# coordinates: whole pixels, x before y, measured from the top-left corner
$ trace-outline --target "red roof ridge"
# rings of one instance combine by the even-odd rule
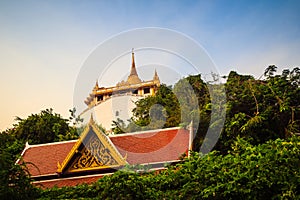
[[[92,177],[105,176],[114,174],[112,173],[104,173],[102,174],[98,174],[84,175],[72,177],[62,177],[53,179],[47,180],[34,181],[33,183],[38,184],[36,183],[41,183],[45,182],[47,183],[56,181],[61,180],[69,180],[73,179],[88,178]]]
[[[50,146],[54,145],[66,143],[70,143],[75,142],[79,139],[77,139],[73,140],[61,141],[57,142],[45,143],[39,144],[35,144],[31,145],[27,143],[29,142],[26,143],[27,146],[26,147],[28,146],[28,149],[31,148],[43,146],[45,146],[52,145]]]
[[[19,157],[15,163],[16,164],[18,164],[19,163],[21,158],[23,158],[23,157],[25,153],[30,147],[29,142],[28,144],[28,140],[25,145],[25,147],[21,153],[20,158]]]
[[[173,160],[165,161],[151,162],[139,164],[137,165],[143,165],[141,166],[146,165],[152,165],[164,163],[165,164],[174,163],[180,161],[180,159],[177,159]],[[162,168],[164,168],[163,166]]]
[[[186,129],[182,127],[169,127],[171,128],[155,129],[152,130],[140,131],[127,133],[117,134],[107,136],[110,138],[117,137],[122,137],[141,134],[149,133],[158,132],[165,131],[181,129]]]

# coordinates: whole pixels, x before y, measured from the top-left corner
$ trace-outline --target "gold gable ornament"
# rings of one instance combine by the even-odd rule
[[[126,159],[122,157],[109,138],[100,130],[98,128],[91,116],[90,122],[84,130],[80,137],[71,150],[65,159],[61,164],[58,161],[58,166],[57,173],[63,174],[66,173],[82,172],[86,171],[97,170],[119,167],[127,164]]]

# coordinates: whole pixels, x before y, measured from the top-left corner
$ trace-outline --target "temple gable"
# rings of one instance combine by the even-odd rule
[[[127,164],[126,160],[121,155],[115,147],[107,136],[98,129],[93,120],[91,120],[78,141],[74,145],[72,149],[62,163],[62,164],[58,163],[58,167],[57,172],[61,174],[86,171],[117,167]]]

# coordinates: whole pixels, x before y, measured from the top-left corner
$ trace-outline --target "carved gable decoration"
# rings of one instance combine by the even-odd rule
[[[92,119],[89,124],[86,128],[81,135],[80,139],[76,142],[72,149],[65,159],[62,164],[58,164],[58,173],[67,173],[88,171],[121,166],[127,164],[126,160],[124,159],[107,136],[98,129]]]
[[[114,166],[119,164],[112,154],[111,150],[108,148],[104,146],[104,145],[99,139],[96,134],[93,133],[93,131],[90,131],[88,135],[85,139],[80,147],[81,147],[76,153],[76,157],[70,167],[70,170],[91,169],[90,168],[106,166]]]

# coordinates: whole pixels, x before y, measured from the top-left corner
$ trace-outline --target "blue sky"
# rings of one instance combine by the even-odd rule
[[[52,107],[57,112],[66,117],[68,116],[68,109],[73,107],[73,92],[76,79],[82,65],[91,52],[101,43],[111,37],[121,32],[136,28],[151,27],[160,27],[179,31],[191,37],[204,47],[215,63],[221,75],[227,74],[232,70],[253,75],[259,77],[268,65],[275,64],[281,69],[299,66],[300,62],[300,2],[296,0],[254,1],[217,0],[205,1],[58,1],[7,1],[1,0],[0,5],[0,90],[2,98],[0,106],[0,131],[12,126],[14,116],[26,117],[32,113],[37,113],[41,110]]]

